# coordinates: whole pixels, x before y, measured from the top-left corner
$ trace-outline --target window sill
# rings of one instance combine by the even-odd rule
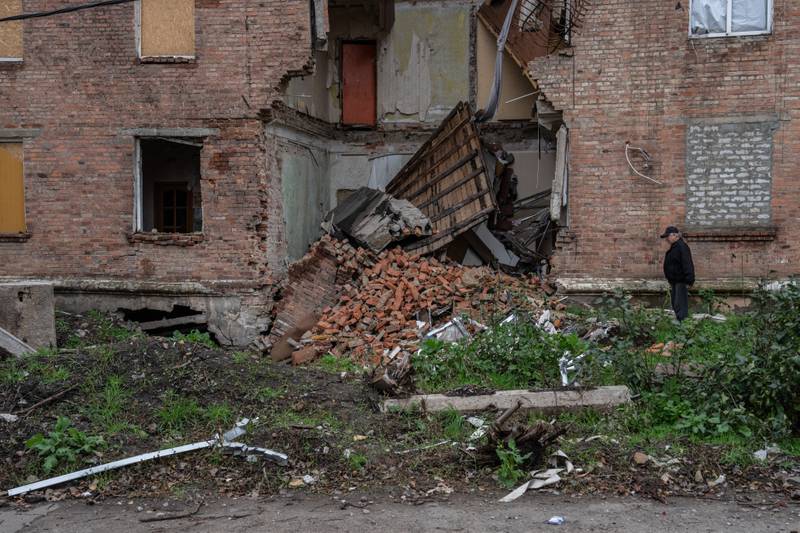
[[[27,232],[23,233],[0,233],[0,243],[7,242],[25,242],[31,238],[31,234]]]
[[[765,242],[775,240],[777,233],[777,228],[773,227],[752,227],[748,228],[700,228],[686,229],[683,233],[687,240],[697,242],[740,242],[744,241],[759,242]]]
[[[165,246],[176,246],[183,247],[194,246],[203,242],[204,238],[204,234],[199,232],[191,233],[170,233],[148,232],[137,232],[128,234],[127,237],[129,243],[147,243]]]
[[[755,32],[727,33],[704,34],[700,35],[689,34],[689,40],[717,39],[751,37],[768,37],[772,35],[772,31],[759,31]]]
[[[148,57],[141,57],[137,59],[140,64],[192,64],[196,63],[196,57],[182,56],[150,56]]]

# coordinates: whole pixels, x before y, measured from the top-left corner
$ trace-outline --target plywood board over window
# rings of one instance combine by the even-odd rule
[[[141,0],[139,17],[140,47],[140,57],[195,57],[195,0]]]
[[[12,21],[8,22],[0,23],[0,61],[19,60],[23,58],[23,46],[22,21]],[[21,0],[0,0],[0,18],[22,14],[22,4]]]
[[[22,143],[0,143],[0,234],[24,233],[26,231],[25,216],[23,170]]]

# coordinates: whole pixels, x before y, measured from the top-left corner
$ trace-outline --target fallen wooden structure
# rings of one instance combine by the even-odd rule
[[[406,245],[406,250],[421,254],[429,253],[443,248],[461,234],[485,220],[495,211],[496,205],[492,187],[492,177],[485,164],[482,143],[469,106],[466,102],[460,102],[432,135],[386,187],[386,192],[396,198],[407,200],[417,207],[431,222],[433,235]]]
[[[519,404],[522,409],[563,410],[586,407],[607,408],[631,402],[630,390],[625,386],[605,386],[591,389],[560,389],[545,391],[512,390],[508,391],[498,391],[490,395],[468,396],[448,396],[441,394],[415,395],[404,399],[387,399],[381,405],[381,410],[385,412],[419,407],[430,412],[438,412],[452,409],[461,412],[479,411],[487,409],[509,409]]]

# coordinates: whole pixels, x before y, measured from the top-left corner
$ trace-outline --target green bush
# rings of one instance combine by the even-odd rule
[[[417,388],[426,391],[441,391],[469,384],[492,387],[498,389],[529,388],[551,388],[560,386],[559,359],[567,353],[573,356],[582,354],[588,346],[574,334],[548,334],[539,328],[530,320],[521,318],[515,323],[498,325],[474,336],[456,343],[428,340],[423,343],[421,350],[412,360]]]
[[[602,353],[596,346],[592,352],[609,362],[618,382],[626,384],[641,396],[639,414],[648,423],[671,426],[679,433],[701,438],[737,435],[748,437],[755,433],[767,438],[780,438],[800,428],[800,291],[794,284],[779,291],[758,291],[750,309],[738,315],[729,315],[725,322],[688,320],[676,325],[666,314],[632,306],[629,298],[617,299],[610,313],[621,320],[621,333]],[[672,340],[676,344],[669,358],[646,352],[653,342]],[[659,362],[676,370],[672,376],[656,370]]]

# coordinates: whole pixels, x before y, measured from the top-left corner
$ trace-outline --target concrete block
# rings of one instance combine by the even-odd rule
[[[462,412],[477,411],[491,408],[501,410],[514,406],[519,401],[524,409],[563,410],[572,408],[589,407],[601,408],[614,406],[629,402],[631,398],[629,389],[625,386],[607,386],[593,389],[575,390],[530,391],[524,390],[499,391],[491,395],[484,395],[464,397],[447,396],[440,394],[418,395],[405,399],[386,399],[381,406],[382,411],[399,408],[403,409],[415,406],[423,406],[427,411],[435,412],[453,409]]]
[[[53,285],[45,282],[27,281],[0,283],[0,326],[26,344],[36,349],[56,347],[56,340],[54,310],[54,298]]]

